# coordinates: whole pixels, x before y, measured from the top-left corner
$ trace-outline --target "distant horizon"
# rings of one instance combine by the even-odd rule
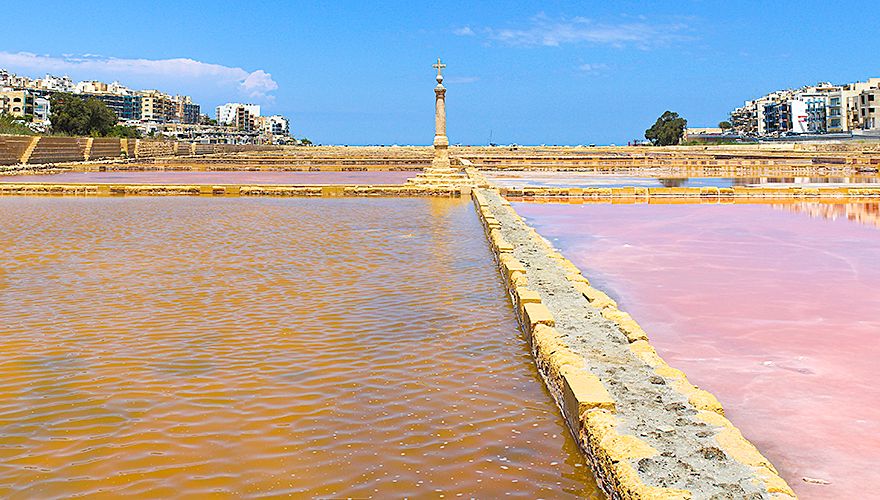
[[[121,12],[116,2],[97,0],[85,5],[49,0],[42,11],[39,38],[23,23],[10,24],[0,56],[0,68],[31,77],[68,74],[75,80],[119,81],[127,87],[190,95],[210,117],[217,104],[252,101],[268,113],[289,116],[293,135],[324,144],[354,145],[429,144],[433,135],[433,62],[441,56],[446,64],[448,134],[451,142],[478,145],[496,144],[621,145],[643,138],[644,131],[666,110],[678,112],[693,127],[715,127],[733,109],[768,92],[829,81],[835,83],[863,81],[878,73],[875,59],[880,40],[866,36],[840,49],[835,33],[824,29],[824,21],[874,4],[854,1],[843,7],[816,1],[802,2],[795,13],[787,6],[753,1],[718,4],[693,0],[670,4],[507,1],[502,7],[453,0],[442,5],[392,1],[373,6],[347,0],[329,5],[290,5],[277,1],[245,7],[196,1],[181,5],[165,0]],[[108,22],[96,30],[93,19],[113,20],[125,14],[125,22]],[[137,23],[139,19],[166,19],[161,23]]]

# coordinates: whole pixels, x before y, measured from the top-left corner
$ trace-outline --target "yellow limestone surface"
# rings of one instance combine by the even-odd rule
[[[533,331],[536,325],[541,324],[549,326],[555,326],[555,321],[549,309],[542,303],[527,303],[523,306],[524,310],[524,319],[526,322],[529,329]]]
[[[657,450],[635,436],[623,435],[616,432],[617,419],[611,412],[601,409],[594,409],[586,412],[582,421],[581,439],[587,443],[595,458],[595,464],[600,470],[600,476],[610,480],[614,491],[623,499],[632,500],[656,499],[683,500],[692,498],[691,492],[681,489],[654,487],[644,484],[631,464],[633,461],[658,455]]]
[[[640,340],[648,341],[647,335],[638,323],[627,313],[615,308],[608,307],[602,310],[602,314],[605,318],[615,322],[631,343]]]
[[[716,413],[709,411],[700,411],[697,416],[701,420],[711,425],[722,428],[715,436],[720,448],[737,461],[757,469],[758,475],[770,493],[783,495],[795,498],[795,494],[788,484],[781,478],[772,463],[763,456],[752,443],[745,439],[739,430],[726,418]]]

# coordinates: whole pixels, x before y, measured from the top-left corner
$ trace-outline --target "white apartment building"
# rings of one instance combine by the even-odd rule
[[[860,127],[862,130],[880,131],[880,88],[875,88],[861,91],[856,102],[856,106]]]
[[[258,121],[258,130],[261,135],[282,135],[284,136],[289,135],[289,121],[284,116],[278,115],[270,115],[272,116],[261,117]]]
[[[98,81],[83,81],[76,84],[75,91],[80,94],[85,93],[104,93],[108,92],[108,84]]]
[[[119,81],[115,81],[107,85],[107,92],[118,95],[131,95],[135,93],[129,88],[123,85]]]
[[[50,123],[51,109],[51,104],[49,99],[44,97],[34,97],[34,122],[47,125]]]
[[[239,115],[239,109],[243,109],[252,118],[259,117],[261,112],[260,105],[253,104],[231,103],[227,103],[216,107],[216,118],[219,125],[234,125]]]
[[[46,74],[44,78],[35,80],[34,84],[38,89],[62,92],[74,92],[76,87],[74,83],[69,76],[63,76],[59,77],[48,74]]]

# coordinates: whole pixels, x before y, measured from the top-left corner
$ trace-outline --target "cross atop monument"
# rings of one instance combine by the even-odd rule
[[[437,69],[437,76],[438,82],[443,80],[442,79],[442,70],[448,66],[444,65],[439,57],[436,64],[435,62],[435,64],[431,66],[436,69]]]

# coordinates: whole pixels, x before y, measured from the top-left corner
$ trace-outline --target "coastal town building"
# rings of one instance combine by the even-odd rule
[[[261,106],[256,104],[227,103],[216,107],[216,119],[219,125],[225,125],[234,126],[242,130],[249,130],[253,129],[253,120],[261,115]]]
[[[4,91],[0,91],[0,113],[10,115],[14,117],[23,117],[34,114],[34,99],[33,94],[25,90],[8,90]]]
[[[856,82],[843,85],[836,85],[826,82],[797,89],[778,90],[756,99],[747,101],[742,106],[731,111],[730,116],[733,132],[741,136],[758,137],[773,137],[804,134],[810,135],[852,133],[880,130],[880,120],[873,114],[880,106],[871,106],[870,96],[880,91],[880,78],[872,78],[864,82]]]
[[[67,76],[59,77],[47,74],[44,78],[35,80],[34,85],[36,88],[49,91],[64,92],[70,93],[75,92],[76,87],[73,81]]]
[[[257,117],[255,121],[257,130],[263,135],[272,136],[289,136],[289,123],[287,119],[280,115],[270,115],[272,116],[261,117]]]
[[[290,142],[290,127],[288,119],[280,115],[261,116],[261,108],[259,104],[227,103],[216,108],[218,125],[213,125],[201,112],[201,106],[186,95],[173,95],[157,89],[145,90],[134,90],[116,81],[109,84],[98,80],[87,80],[75,82],[68,76],[56,76],[48,74],[41,78],[33,79],[0,68],[0,112],[31,121],[31,126],[42,130],[51,125],[51,97],[59,93],[69,93],[84,99],[97,99],[115,113],[120,122],[136,128],[143,134],[161,134],[173,137],[185,137],[191,140],[202,140],[212,143],[245,144],[277,144]],[[172,125],[186,125],[180,129]]]
[[[860,129],[873,131],[880,130],[880,88],[865,90],[860,93],[858,97],[856,106]]]
[[[34,101],[33,122],[39,125],[44,126],[50,124],[51,103],[48,98],[40,96],[35,96]]]
[[[83,81],[76,84],[74,93],[80,94],[99,93],[104,93],[108,92],[108,84],[98,81]]]

